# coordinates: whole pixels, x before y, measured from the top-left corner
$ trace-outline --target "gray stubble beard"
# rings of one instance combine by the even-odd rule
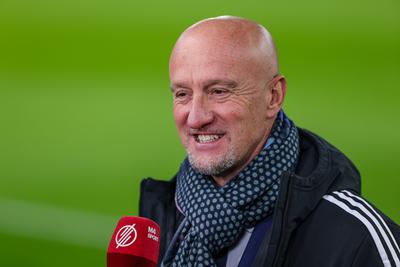
[[[206,158],[193,156],[187,149],[188,158],[189,162],[194,169],[198,172],[204,175],[217,176],[225,172],[233,167],[237,159],[233,148],[229,148],[228,152],[226,154],[215,157],[209,156]]]

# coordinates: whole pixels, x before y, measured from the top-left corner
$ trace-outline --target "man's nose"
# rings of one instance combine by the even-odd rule
[[[192,104],[190,108],[187,120],[187,123],[189,127],[195,129],[199,129],[209,124],[214,120],[214,116],[212,111],[210,109],[207,100],[204,96],[197,96],[192,99]]]

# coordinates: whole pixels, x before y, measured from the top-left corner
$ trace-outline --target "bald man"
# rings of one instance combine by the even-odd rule
[[[245,19],[234,17],[218,17],[201,21],[186,29],[176,42],[170,58],[170,78],[173,97],[173,113],[180,139],[187,152],[187,157],[182,163],[176,176],[169,182],[146,178],[141,185],[140,215],[148,217],[159,223],[161,228],[160,266],[389,266],[400,266],[399,229],[397,225],[360,197],[360,176],[356,168],[345,155],[321,138],[311,132],[298,128],[285,114],[282,109],[286,88],[285,78],[279,73],[276,49],[270,34],[263,26]]]

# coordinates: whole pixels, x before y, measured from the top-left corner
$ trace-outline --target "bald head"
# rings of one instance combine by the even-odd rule
[[[262,26],[252,21],[243,18],[227,16],[212,18],[203,20],[191,26],[182,33],[176,43],[170,58],[170,67],[173,67],[175,59],[188,51],[192,55],[198,55],[215,57],[216,59],[220,57],[228,58],[232,57],[243,62],[248,60],[252,66],[251,71],[255,71],[257,75],[269,80],[278,73],[278,63],[276,50],[270,33]]]

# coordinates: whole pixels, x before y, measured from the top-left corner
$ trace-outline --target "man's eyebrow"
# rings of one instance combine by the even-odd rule
[[[169,85],[171,92],[174,92],[175,88],[186,88],[187,86],[183,83],[177,82],[179,83],[173,83],[175,84],[170,83],[170,87]]]
[[[204,87],[207,88],[216,85],[222,85],[226,86],[230,88],[234,88],[237,87],[238,84],[235,81],[227,79],[212,79],[214,80],[209,80],[206,82]]]
[[[207,80],[204,84],[204,88],[208,88],[215,85],[223,85],[229,88],[233,88],[237,87],[238,84],[235,81],[227,79],[210,79],[212,80]],[[188,87],[185,83],[181,83],[180,82],[173,84],[171,82],[170,87],[170,89],[173,93],[175,89],[176,88],[188,88]]]

